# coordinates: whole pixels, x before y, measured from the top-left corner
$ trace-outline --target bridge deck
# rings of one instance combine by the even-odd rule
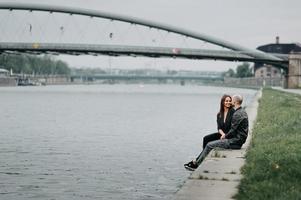
[[[276,60],[265,58],[266,59],[259,58],[255,58],[251,56],[247,55],[247,52],[234,51],[228,50],[215,50],[195,49],[183,48],[161,47],[133,46],[109,45],[81,44],[38,43],[0,43],[0,53],[21,53],[40,54],[44,53],[57,55],[58,54],[83,55],[103,55],[120,56],[120,55],[131,56],[164,57],[184,58],[191,59],[211,59],[215,60],[238,61],[261,62],[269,63],[273,64]],[[282,61],[277,61],[277,64],[288,64],[288,55],[277,55],[283,59]]]

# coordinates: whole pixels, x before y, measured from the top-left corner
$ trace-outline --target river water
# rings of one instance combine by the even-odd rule
[[[255,90],[186,85],[187,86],[171,85],[75,85],[70,86],[16,87],[0,87],[0,126],[0,200],[14,200],[35,199],[44,200],[57,199],[61,200],[80,199],[102,199],[151,200],[170,199],[189,176],[189,172],[184,170],[183,164],[196,156],[201,150],[203,136],[216,130],[216,114],[219,108],[220,97],[225,93],[231,94],[238,93],[244,95],[246,106],[256,94]]]

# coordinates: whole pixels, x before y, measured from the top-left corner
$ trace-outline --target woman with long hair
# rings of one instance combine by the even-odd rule
[[[217,128],[218,132],[207,135],[203,138],[203,149],[204,149],[208,142],[220,139],[222,135],[223,135],[229,131],[231,127],[231,122],[233,114],[236,111],[233,109],[232,102],[232,98],[230,95],[224,94],[226,95],[223,95],[220,101],[220,108],[218,113],[217,114]]]
[[[217,128],[218,132],[206,135],[203,139],[203,148],[204,150],[207,144],[208,143],[212,141],[221,139],[221,137],[225,135],[230,129],[231,127],[231,123],[232,117],[235,111],[232,105],[232,98],[230,95],[224,94],[221,99],[220,102],[220,108],[218,113],[217,114]],[[189,168],[191,167],[189,166],[194,164],[194,160],[184,164],[185,169]]]

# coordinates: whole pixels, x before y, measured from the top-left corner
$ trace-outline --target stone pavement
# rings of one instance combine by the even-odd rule
[[[274,89],[282,91],[296,94],[300,94],[301,96],[301,89],[285,89],[281,87],[271,87]]]
[[[224,200],[231,199],[238,191],[237,187],[242,176],[240,172],[240,168],[244,165],[245,161],[245,156],[247,147],[249,146],[252,135],[252,131],[253,125],[257,115],[258,101],[262,94],[260,89],[250,104],[246,109],[249,119],[249,126],[250,132],[246,142],[240,150],[213,150],[207,157],[201,165],[196,171],[192,172],[188,179],[175,195],[174,200]]]

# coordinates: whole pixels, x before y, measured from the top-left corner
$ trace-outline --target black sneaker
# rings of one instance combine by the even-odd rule
[[[197,169],[198,165],[196,164],[192,161],[189,162],[185,164],[184,165],[185,169],[186,169],[190,171],[195,171],[193,170]]]

